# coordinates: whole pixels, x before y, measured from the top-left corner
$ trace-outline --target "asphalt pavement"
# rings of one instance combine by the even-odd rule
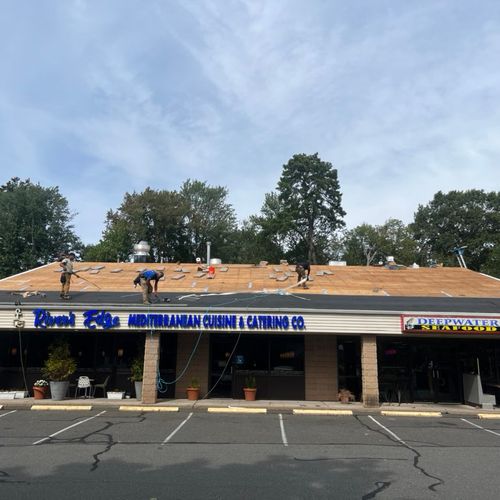
[[[497,499],[500,482],[497,471],[500,448],[500,420],[447,414],[439,417],[387,416],[375,411],[347,416],[322,414],[310,415],[276,412],[254,414],[180,410],[176,411],[124,411],[109,405],[86,410],[36,411],[26,408],[0,410],[0,498],[19,499],[178,499],[241,499],[379,498],[404,499],[443,498],[466,499],[474,498]]]

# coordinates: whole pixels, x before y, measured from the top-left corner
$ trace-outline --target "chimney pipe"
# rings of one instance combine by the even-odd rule
[[[211,243],[209,240],[206,245],[207,245],[207,255],[206,264],[209,265],[210,263],[210,253]]]

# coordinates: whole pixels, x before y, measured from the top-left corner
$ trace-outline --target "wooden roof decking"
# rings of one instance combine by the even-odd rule
[[[311,271],[312,280],[307,290],[293,288],[289,290],[307,294],[382,296],[459,297],[491,297],[500,298],[500,280],[461,268],[406,268],[391,270],[381,267],[350,266],[338,267],[313,265]],[[205,293],[234,292],[253,292],[263,290],[287,289],[296,283],[297,279],[292,267],[288,265],[257,266],[240,264],[217,266],[214,280],[197,274],[198,264],[161,264],[77,262],[74,270],[85,279],[73,277],[71,287],[73,291],[141,292],[139,288],[134,289],[133,280],[141,269],[151,268],[165,271],[165,277],[159,284],[159,292]],[[59,291],[61,286],[59,280],[60,264],[56,262],[0,280],[0,290],[15,291]],[[275,279],[290,272],[289,279],[280,282]],[[328,271],[332,274],[318,275],[317,271]],[[183,279],[173,280],[178,275],[184,275]],[[227,268],[226,272],[220,272],[221,267]],[[178,272],[179,267],[183,269],[186,273]]]

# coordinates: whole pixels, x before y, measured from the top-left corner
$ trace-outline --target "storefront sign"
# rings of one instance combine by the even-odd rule
[[[151,313],[145,314],[137,313],[129,314],[123,319],[127,321],[127,326],[122,326],[119,316],[103,310],[94,309],[83,311],[81,320],[85,329],[93,330],[100,327],[105,330],[116,328],[168,330],[213,330],[286,331],[290,330],[299,331],[305,330],[305,322],[303,316],[272,315],[198,314],[161,314]],[[33,309],[34,319],[34,327],[43,329],[67,327],[75,328],[79,318],[72,312],[56,315],[45,309]]]
[[[468,334],[475,334],[479,333],[490,334],[500,333],[500,317],[481,317],[429,315],[431,316],[417,316],[401,315],[401,324],[402,332],[409,333],[445,333]]]

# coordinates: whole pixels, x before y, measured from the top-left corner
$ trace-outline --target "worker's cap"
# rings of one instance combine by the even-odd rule
[[[71,256],[76,257],[76,254],[73,252],[69,252],[68,255]]]

